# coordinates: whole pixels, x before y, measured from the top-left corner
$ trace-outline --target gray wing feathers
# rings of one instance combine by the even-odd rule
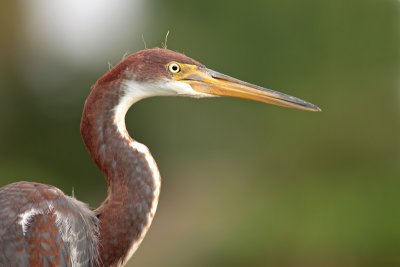
[[[90,209],[84,203],[80,202],[73,198],[67,197],[69,201],[65,201],[59,204],[61,208],[57,209],[56,214],[56,223],[59,229],[63,241],[67,244],[70,249],[71,260],[74,265],[72,266],[97,266],[98,254],[98,219]],[[75,211],[73,213],[69,211]]]
[[[98,221],[93,212],[84,204],[71,197],[66,196],[59,190],[53,187],[42,184],[19,182],[0,188],[0,266],[25,266],[57,266],[62,267],[66,266],[87,267],[100,265],[98,261]]]

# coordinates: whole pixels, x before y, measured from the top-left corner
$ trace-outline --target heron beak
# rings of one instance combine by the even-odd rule
[[[239,98],[262,102],[284,107],[310,111],[321,111],[321,109],[315,105],[295,97],[282,93],[245,82],[203,67],[185,65],[186,69],[182,75],[180,80],[189,84],[195,91],[212,95]]]

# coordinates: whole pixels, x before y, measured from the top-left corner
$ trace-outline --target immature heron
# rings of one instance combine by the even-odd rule
[[[320,111],[317,106],[294,97],[244,82],[209,69],[200,63],[182,54],[166,49],[153,48],[140,51],[125,58],[95,83],[85,103],[81,123],[81,134],[87,150],[106,178],[108,189],[107,197],[100,207],[93,211],[83,203],[66,195],[58,189],[49,185],[27,182],[17,182],[0,188],[0,266],[123,266],[134,253],[142,241],[150,225],[156,211],[160,191],[161,179],[157,166],[147,147],[131,138],[125,128],[125,114],[133,103],[145,98],[155,96],[183,96],[199,98],[217,96],[228,96],[253,100],[281,106],[311,111]]]

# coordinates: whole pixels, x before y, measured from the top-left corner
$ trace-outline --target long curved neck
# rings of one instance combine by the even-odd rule
[[[127,133],[124,120],[126,112],[133,103],[144,97],[139,89],[135,97],[135,88],[131,88],[128,96],[123,81],[115,80],[94,85],[90,94],[86,101],[81,122],[81,133],[86,147],[94,161],[104,174],[108,185],[108,194],[106,199],[98,209],[100,241],[99,252],[101,260],[104,266],[120,266],[130,258],[141,242],[151,223],[157,206],[160,189],[161,179],[155,162],[148,150],[145,146],[133,140]]]

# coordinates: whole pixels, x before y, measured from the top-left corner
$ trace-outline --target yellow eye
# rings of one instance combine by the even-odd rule
[[[174,62],[172,64],[171,62],[168,66],[168,70],[172,73],[174,74],[180,72],[181,70],[181,69],[180,65]]]

